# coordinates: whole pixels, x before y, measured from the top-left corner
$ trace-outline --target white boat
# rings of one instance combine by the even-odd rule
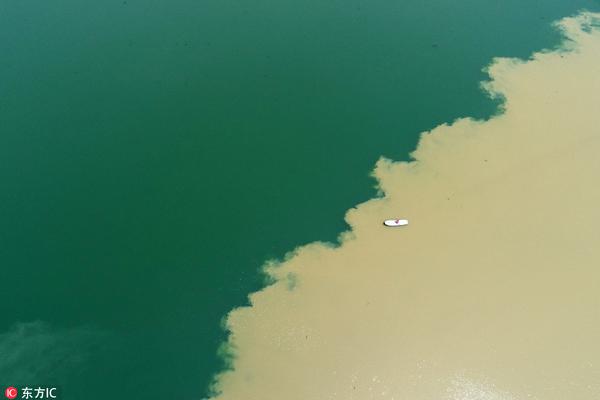
[[[389,220],[385,220],[383,224],[386,226],[391,227],[395,227],[408,225],[408,220],[404,219],[387,219]]]

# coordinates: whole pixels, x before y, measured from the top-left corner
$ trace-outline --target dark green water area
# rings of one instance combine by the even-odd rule
[[[246,304],[247,295],[263,286],[259,269],[263,262],[314,240],[333,241],[346,228],[342,215],[349,208],[376,195],[370,172],[381,155],[402,161],[415,147],[420,132],[462,116],[487,117],[494,113],[496,104],[481,93],[478,82],[486,78],[481,70],[495,56],[527,57],[534,50],[555,46],[560,38],[549,23],[582,9],[599,10],[600,2],[591,0],[293,0],[104,0],[4,0],[0,1],[0,345],[0,384],[59,386],[63,399],[202,399],[212,375],[224,366],[216,351],[226,336],[220,321],[233,308]]]

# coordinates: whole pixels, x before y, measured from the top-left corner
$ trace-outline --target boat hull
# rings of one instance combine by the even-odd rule
[[[395,227],[404,226],[408,225],[408,220],[404,219],[388,219],[383,222],[384,225],[390,227]]]

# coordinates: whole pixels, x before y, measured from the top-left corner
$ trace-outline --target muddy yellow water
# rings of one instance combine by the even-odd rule
[[[219,376],[216,385],[218,400],[350,400],[355,399],[468,400],[525,399],[558,400],[597,399],[600,394],[600,48],[599,15],[586,13],[560,21],[566,39],[560,49],[535,54],[527,61],[496,59],[489,68],[490,81],[485,85],[490,94],[505,97],[504,110],[486,122],[465,118],[424,133],[411,163],[397,163],[381,159],[374,172],[384,196],[360,205],[346,214],[352,230],[342,235],[342,244],[336,248],[318,243],[299,248],[286,260],[267,269],[278,282],[251,296],[252,306],[232,311],[226,323],[231,332],[232,370]],[[408,218],[410,225],[402,228],[384,228],[381,221],[388,218]]]

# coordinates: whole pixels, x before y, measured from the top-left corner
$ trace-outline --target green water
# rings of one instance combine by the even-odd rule
[[[0,311],[0,384],[60,386],[63,399],[147,398],[202,398],[212,374],[222,367],[215,351],[225,336],[219,321],[232,308],[245,304],[246,295],[262,286],[258,269],[263,261],[314,240],[333,240],[344,228],[344,210],[375,195],[369,172],[380,155],[404,160],[416,144],[418,132],[461,116],[486,117],[496,106],[481,94],[477,83],[485,77],[481,70],[494,56],[527,56],[531,51],[556,44],[559,37],[548,23],[583,8],[600,10],[598,0],[425,1],[421,0],[276,1],[198,0],[57,1],[3,0],[0,4]]]

